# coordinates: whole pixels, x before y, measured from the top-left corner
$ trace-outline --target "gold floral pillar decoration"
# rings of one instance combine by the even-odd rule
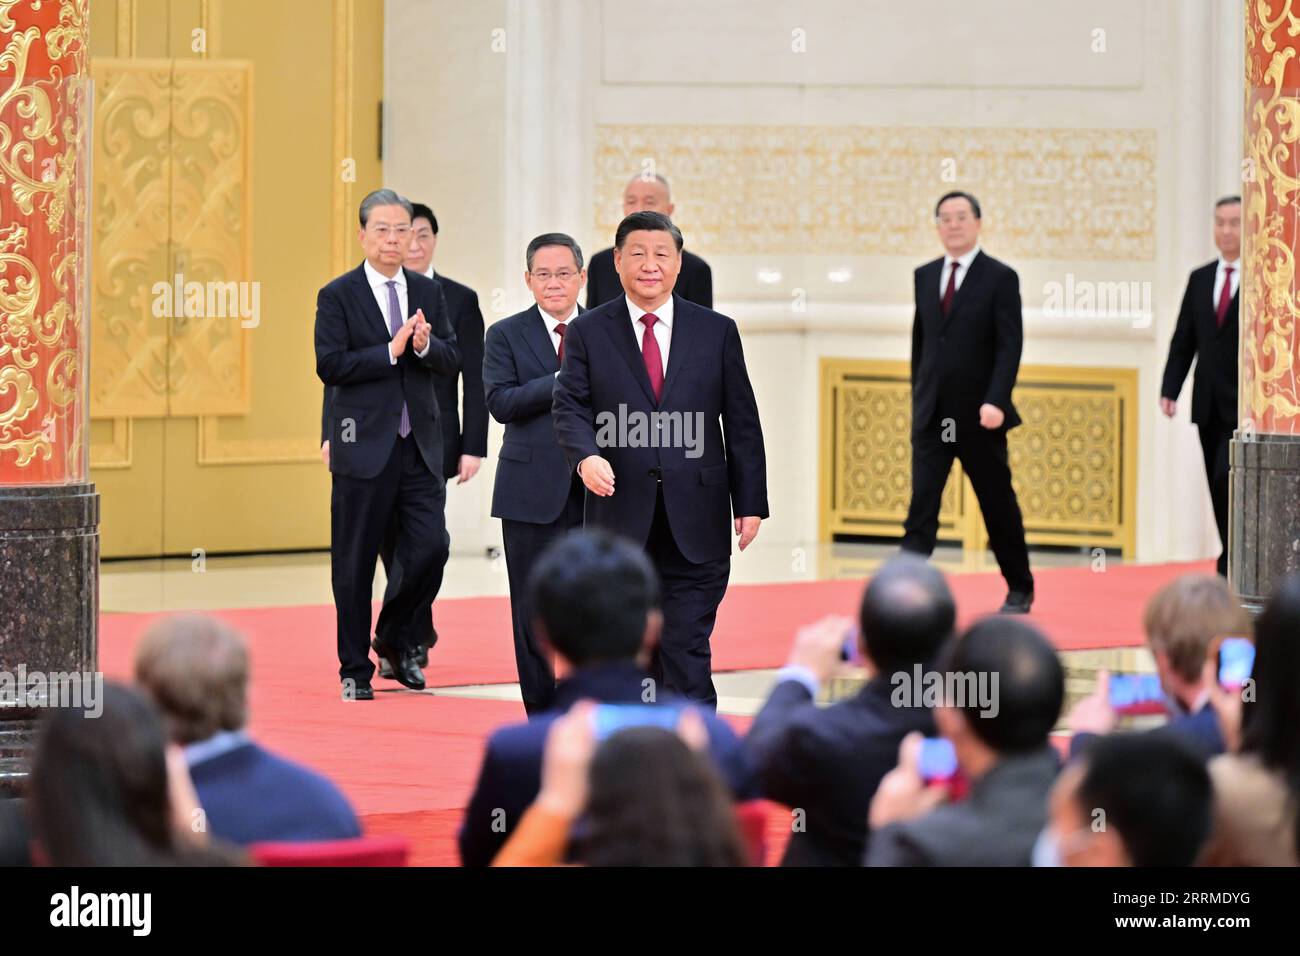
[[[1244,437],[1264,433],[1300,435],[1300,337],[1296,336],[1298,316],[1296,258],[1300,194],[1300,98],[1300,20],[1293,0],[1248,0],[1246,14],[1245,162],[1243,168],[1243,267],[1241,326],[1241,419]]]
[[[86,239],[88,4],[89,0],[0,0],[0,484],[34,485],[86,481],[85,390],[87,352]]]

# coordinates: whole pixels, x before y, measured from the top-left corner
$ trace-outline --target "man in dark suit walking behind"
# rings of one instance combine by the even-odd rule
[[[1241,197],[1231,196],[1219,200],[1214,211],[1214,241],[1221,254],[1218,259],[1194,270],[1190,275],[1171,343],[1162,382],[1160,404],[1162,412],[1171,419],[1176,413],[1178,396],[1194,359],[1196,363],[1192,394],[1191,419],[1198,429],[1213,509],[1222,547],[1216,569],[1221,576],[1227,576],[1229,492],[1229,444],[1237,418],[1239,353],[1238,293],[1240,278]]]
[[[506,427],[498,459],[491,514],[500,519],[510,592],[516,659],[524,705],[530,717],[549,708],[555,692],[555,676],[550,656],[533,627],[525,590],[532,567],[545,549],[567,531],[581,526],[585,493],[582,482],[568,465],[557,440],[551,414],[553,389],[563,355],[564,337],[570,324],[581,312],[576,300],[585,280],[582,251],[571,237],[555,232],[536,237],[527,246],[525,281],[536,300],[534,306],[493,324],[487,332],[483,368],[487,405],[492,416]]]
[[[565,356],[554,393],[553,417],[559,442],[587,488],[584,525],[612,530],[645,547],[661,579],[664,622],[662,642],[651,669],[658,687],[716,708],[716,694],[711,675],[711,631],[730,575],[729,520],[732,516],[741,551],[753,540],[768,512],[764,445],[757,406],[746,368],[739,334],[734,320],[683,299],[672,292],[682,263],[682,234],[665,214],[640,211],[624,218],[615,235],[615,261],[625,294],[576,318],[565,338]]]
[[[388,662],[400,684],[422,690],[425,681],[417,664],[413,617],[422,607],[427,614],[429,589],[442,573],[447,549],[441,423],[434,388],[435,375],[453,375],[461,362],[441,291],[434,281],[402,267],[411,240],[412,204],[389,189],[370,193],[361,203],[359,240],[366,257],[360,266],[328,283],[318,295],[315,335],[317,374],[332,394],[330,411],[331,529],[331,576],[337,616],[337,642],[344,699],[372,700],[370,646],[371,596],[376,559],[386,531],[396,521],[395,559],[403,570],[401,586],[387,591],[376,627],[376,653]]]
[[[901,548],[929,557],[936,543],[942,493],[955,458],[960,460],[978,499],[992,549],[1009,589],[1002,613],[1028,613],[1034,596],[1022,516],[1011,482],[1006,434],[1021,421],[1010,397],[1019,369],[1023,332],[1018,276],[1009,266],[985,254],[978,245],[982,211],[975,197],[965,192],[949,192],[936,205],[936,226],[946,254],[916,269],[914,276],[915,311],[911,361],[912,389],[912,495]]]

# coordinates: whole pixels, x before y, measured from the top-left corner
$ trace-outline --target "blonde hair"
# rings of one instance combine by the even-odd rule
[[[151,627],[144,636],[136,652],[135,673],[137,683],[154,701],[162,712],[171,740],[182,745],[208,739],[220,731],[241,730],[247,719],[248,652],[242,636],[220,620],[200,615],[181,615],[164,619]]]
[[[1249,634],[1249,619],[1233,596],[1225,581],[1216,575],[1190,574],[1180,577],[1161,588],[1148,603],[1144,618],[1144,627],[1151,650],[1165,653],[1173,670],[1185,680],[1194,682],[1200,679],[1211,646],[1218,637]]]

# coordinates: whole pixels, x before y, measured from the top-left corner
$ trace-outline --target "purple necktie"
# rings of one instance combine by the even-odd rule
[[[397,293],[395,280],[387,281],[389,300],[389,324],[391,334],[395,335],[402,328],[403,322],[400,304]],[[403,401],[399,430],[399,436],[405,438],[410,434],[411,429],[407,405]]]

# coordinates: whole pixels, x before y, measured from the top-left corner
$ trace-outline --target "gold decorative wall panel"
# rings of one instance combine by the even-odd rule
[[[1024,422],[1008,434],[1012,473],[1030,544],[1117,548],[1131,556],[1136,542],[1137,371],[1131,369],[1022,366],[1013,398]],[[900,537],[911,494],[910,382],[907,362],[823,359],[821,365],[821,539],[839,535]],[[984,549],[987,539],[975,495],[956,464],[943,496],[939,537],[960,542],[967,548]]]
[[[1155,258],[1156,134],[1152,129],[1062,129],[827,126],[655,125],[597,125],[593,205],[596,236],[613,237],[618,221],[622,188],[630,177],[650,168],[668,178],[684,213],[681,223],[690,247],[722,255],[793,254],[934,256],[933,204],[946,188],[968,189],[979,197],[985,210],[985,232],[1006,257],[1066,260],[1149,261]]]

